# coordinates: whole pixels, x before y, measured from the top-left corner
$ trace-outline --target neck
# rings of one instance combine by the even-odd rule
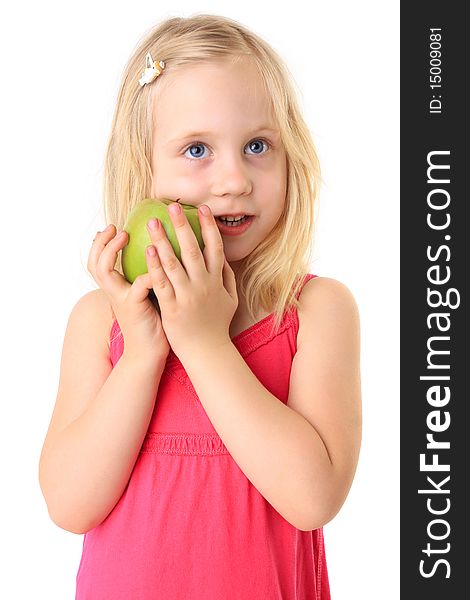
[[[248,323],[251,324],[253,317],[249,316],[247,309],[247,306],[245,298],[241,293],[239,287],[239,276],[243,271],[245,265],[243,259],[238,261],[230,262],[229,264],[235,275],[237,287],[238,305],[232,320],[232,331],[237,328],[240,329],[240,323],[244,324]],[[270,314],[263,309],[259,309],[257,313],[256,319],[259,319]]]
[[[235,261],[229,262],[229,264],[235,274],[237,280],[238,282],[238,276],[241,272],[241,270],[243,266],[243,260],[238,260],[240,261]]]

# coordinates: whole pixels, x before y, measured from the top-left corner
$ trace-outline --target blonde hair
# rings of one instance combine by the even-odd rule
[[[149,30],[139,42],[129,60],[123,73],[105,156],[103,190],[105,219],[122,229],[130,211],[138,202],[151,196],[152,182],[152,155],[155,93],[164,77],[171,72],[191,64],[224,59],[236,60],[248,56],[256,65],[267,95],[272,101],[273,113],[278,125],[287,158],[287,189],[285,206],[281,217],[271,232],[242,262],[237,281],[239,292],[244,296],[250,316],[254,321],[261,308],[274,314],[274,329],[278,330],[285,311],[292,306],[298,307],[297,295],[300,291],[304,276],[308,273],[314,229],[314,211],[320,183],[320,166],[310,132],[300,113],[292,79],[288,70],[279,56],[266,42],[234,20],[217,15],[199,14],[186,18],[169,18]],[[148,51],[155,60],[165,60],[165,71],[152,83],[141,87],[138,82],[143,70]],[[122,273],[122,266],[119,258],[117,269]]]

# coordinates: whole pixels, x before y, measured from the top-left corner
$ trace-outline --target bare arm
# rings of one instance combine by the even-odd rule
[[[84,296],[72,311],[64,341],[59,389],[54,413],[40,458],[39,471],[40,484],[52,520],[61,528],[77,533],[83,533],[98,525],[108,515],[120,498],[129,480],[150,421],[161,376],[165,366],[166,357],[156,360],[154,355],[148,358],[122,355],[113,370],[104,336],[109,332],[110,319],[103,319],[103,309],[98,310],[98,291]]]
[[[288,404],[284,404],[266,389],[250,369],[230,340],[219,348],[201,347],[180,358],[210,419],[225,445],[245,475],[273,507],[295,527],[307,531],[323,526],[337,514],[346,497],[352,482],[359,454],[361,431],[361,400],[359,366],[359,320],[356,304],[346,287],[333,280],[318,278],[307,283],[300,299],[298,348],[292,366]]]

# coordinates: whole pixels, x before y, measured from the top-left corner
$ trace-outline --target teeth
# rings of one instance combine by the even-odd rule
[[[245,216],[237,218],[233,217],[217,217],[218,220],[226,226],[231,227],[237,227],[241,224],[245,222],[249,216]]]
[[[222,217],[217,217],[221,220],[229,222],[236,222],[244,220],[246,217],[247,216],[237,217],[226,217],[220,216]]]

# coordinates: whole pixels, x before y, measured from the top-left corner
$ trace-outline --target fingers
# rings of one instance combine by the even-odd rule
[[[103,232],[98,232],[94,239],[90,252],[87,266],[94,279],[107,294],[111,300],[117,303],[125,299],[137,303],[146,301],[149,290],[153,289],[154,283],[149,273],[139,275],[131,285],[119,272],[114,269],[118,253],[127,244],[128,235],[125,231],[116,235],[115,226],[111,224]]]
[[[137,303],[141,302],[145,302],[148,297],[149,290],[153,289],[153,284],[152,279],[149,273],[144,273],[146,274],[139,275],[134,281],[130,287],[129,293],[127,297],[129,301]]]
[[[200,206],[198,212],[201,225],[201,229],[205,246],[203,255],[205,260],[206,266],[208,272],[219,276],[226,262],[223,241],[215,219],[209,207],[203,205],[208,211],[207,215],[201,214],[201,208]]]
[[[152,245],[147,247],[146,252],[146,258],[148,271],[148,275],[150,283],[150,288],[153,288],[158,299],[164,302],[167,302],[175,300],[175,293],[173,285],[167,276],[159,257],[159,254],[154,246]]]
[[[104,231],[98,231],[93,241],[89,254],[87,268],[92,275],[96,280],[96,276],[97,266],[98,260],[104,248],[109,241],[113,238],[115,234],[115,230],[114,225],[110,224]]]
[[[152,260],[152,267],[159,269],[153,273],[158,277],[157,285],[162,291],[171,284],[175,289],[177,288],[186,291],[189,283],[188,274],[175,254],[170,242],[162,225],[158,219],[151,219],[147,224],[149,235],[153,245],[157,251],[157,256],[151,256]],[[201,254],[201,260],[203,264],[202,254]],[[198,247],[199,255],[201,253]],[[182,253],[184,252],[182,247]]]
[[[200,277],[203,272],[208,272],[220,276],[224,263],[225,258],[223,241],[215,219],[208,206],[203,205],[208,211],[207,215],[203,214],[200,207],[198,213],[204,244],[204,250],[202,254],[195,235],[184,212],[177,202],[167,207],[181,251],[181,259],[189,279],[194,280]],[[177,284],[179,278],[182,284],[185,280],[184,272],[173,260],[174,253],[163,228],[153,230],[149,227],[149,232],[152,242],[156,247],[161,260],[168,273],[169,278]]]
[[[114,225],[110,225],[103,231],[97,233],[93,242],[89,255],[87,267],[92,276],[101,288],[108,294],[111,299],[116,298],[119,294],[128,289],[130,285],[114,268],[117,258],[118,253],[127,243],[127,232],[117,235]]]
[[[228,292],[233,299],[238,301],[238,295],[235,275],[226,258],[224,258],[223,270],[222,271],[223,283],[224,287]]]
[[[207,272],[205,261],[199,245],[198,241],[185,213],[181,206],[176,202],[168,205],[168,212],[170,216],[181,251],[181,260],[188,277],[192,280],[199,279],[204,272]],[[166,267],[165,258],[165,254],[161,253],[159,246],[152,240],[159,251],[159,254]],[[166,245],[162,247],[166,251]]]

